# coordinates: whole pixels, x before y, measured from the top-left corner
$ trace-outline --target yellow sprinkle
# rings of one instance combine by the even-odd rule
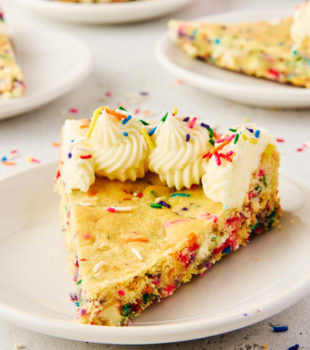
[[[248,137],[244,134],[242,134],[242,138],[245,140],[248,140]]]
[[[258,143],[258,140],[256,139],[250,139],[249,141],[251,142],[249,143],[256,144]]]
[[[32,163],[32,158],[30,157],[26,157],[26,160],[31,163]]]
[[[268,345],[267,344],[263,344],[262,346],[261,344],[261,349],[268,349]]]
[[[72,116],[68,115],[66,118],[66,119],[71,120],[73,119]]]
[[[149,135],[146,129],[142,127],[141,127],[140,131],[144,137],[151,151],[152,150],[154,149],[154,145],[152,140]]]
[[[177,107],[174,107],[173,112],[174,115],[177,115],[178,114],[178,110]]]
[[[91,135],[97,122],[100,115],[105,108],[106,107],[100,107],[98,108],[94,111],[92,120],[90,125],[89,128],[87,135],[87,138],[90,138]]]
[[[243,118],[243,122],[246,123],[250,121],[249,118]]]

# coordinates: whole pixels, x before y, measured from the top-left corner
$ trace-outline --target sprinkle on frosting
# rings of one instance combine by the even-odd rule
[[[136,248],[132,247],[131,250],[133,254],[135,254],[137,258],[141,261],[142,261],[144,260],[141,254]]]

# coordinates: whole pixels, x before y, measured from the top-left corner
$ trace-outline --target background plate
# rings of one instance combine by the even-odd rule
[[[89,49],[81,42],[73,36],[61,31],[42,28],[38,29],[34,27],[26,27],[21,25],[11,27],[9,35],[13,43],[16,54],[17,62],[21,67],[24,74],[26,89],[23,97],[0,102],[0,119],[6,118],[33,110],[59,97],[68,92],[84,80],[90,72],[92,67],[92,62]]]
[[[107,327],[80,325],[74,322],[74,307],[69,300],[68,294],[74,287],[69,269],[63,234],[59,228],[57,195],[52,191],[53,178],[56,167],[56,162],[36,167],[0,181],[0,218],[1,222],[0,243],[0,316],[23,327],[50,335],[84,341],[107,343],[141,344],[180,341],[209,336],[229,331],[255,323],[285,309],[309,292],[310,282],[309,270],[310,224],[310,191],[281,176],[281,186],[280,190],[284,212],[282,222],[283,230],[276,229],[271,232],[255,237],[248,247],[243,248],[220,261],[203,277],[194,278],[192,282],[181,287],[174,295],[151,307],[135,321],[135,327]]]
[[[17,0],[22,4],[41,15],[43,15],[54,19],[72,22],[83,23],[100,23],[104,24],[111,23],[126,23],[146,20],[166,15],[183,7],[194,0],[147,0],[125,3],[88,4],[67,3],[63,3],[55,1],[45,0]]]
[[[299,108],[310,107],[310,89],[301,88],[243,75],[239,73],[228,71],[189,57],[174,43],[170,40],[169,33],[166,33],[158,43],[156,51],[159,62],[169,71],[186,82],[211,94],[230,99],[237,102],[256,106],[267,107],[292,108]],[[268,9],[268,12],[246,12],[242,11],[225,13],[206,17],[195,20],[196,21],[202,21],[228,23],[248,22],[280,18],[293,14],[293,8],[289,11],[274,12]]]

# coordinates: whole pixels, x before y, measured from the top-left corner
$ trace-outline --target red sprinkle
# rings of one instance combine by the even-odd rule
[[[216,163],[219,167],[221,164],[221,162],[219,154],[216,152],[214,154],[216,162]]]
[[[116,209],[114,208],[109,207],[108,209],[107,207],[107,211],[113,213],[117,212],[116,211]]]
[[[89,239],[90,238],[90,234],[85,234],[84,237],[84,239]]]
[[[82,258],[79,260],[84,262],[88,260],[85,258]]]
[[[96,190],[91,191],[93,192],[88,193],[89,196],[94,196],[99,192]]]
[[[77,108],[70,108],[69,111],[71,113],[79,113],[79,109]]]
[[[280,75],[280,72],[276,70],[272,69],[270,69],[269,68],[268,73],[274,77],[274,78],[278,79]]]
[[[118,293],[119,296],[125,296],[125,292],[123,290],[119,290]]]
[[[112,93],[108,91],[105,93],[106,98],[107,97],[111,97],[112,95]]]
[[[276,138],[276,140],[278,143],[282,143],[285,142],[283,138]]]
[[[197,120],[197,117],[194,117],[189,123],[188,125],[191,130],[193,127],[194,127]]]
[[[92,155],[88,154],[90,155],[81,155],[80,158],[83,159],[88,159],[92,158]]]
[[[141,198],[143,195],[143,193],[139,192],[137,195],[137,197]]]
[[[301,152],[305,149],[303,148],[299,147],[301,148],[297,148],[296,150],[297,152]]]

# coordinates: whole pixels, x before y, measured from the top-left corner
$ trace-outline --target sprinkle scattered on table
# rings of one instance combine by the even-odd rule
[[[40,164],[41,163],[40,160],[36,159],[38,158],[30,157],[26,157],[26,160],[30,163]]]
[[[299,344],[296,344],[288,348],[288,350],[298,350],[299,348]]]
[[[69,111],[69,113],[75,114],[79,113],[79,109],[77,108],[70,108]]]
[[[272,326],[272,331],[277,333],[284,332],[288,331],[288,326]]]
[[[59,147],[60,147],[61,144],[58,142],[52,142],[52,146],[56,148]]]

